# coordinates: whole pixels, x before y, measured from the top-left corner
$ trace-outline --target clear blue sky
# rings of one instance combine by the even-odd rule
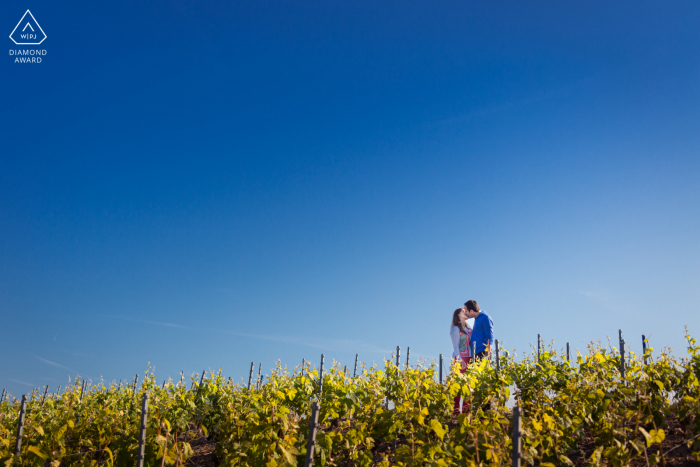
[[[380,361],[397,345],[427,359],[450,353],[449,322],[453,309],[473,298],[492,316],[505,347],[526,350],[538,333],[561,348],[569,340],[575,349],[623,330],[634,351],[646,332],[655,347],[669,346],[684,354],[683,325],[700,337],[700,3],[694,0],[672,2],[450,1],[131,1],[105,2],[33,0],[0,4],[6,49],[18,49],[7,37],[28,8],[47,34],[43,64],[19,65],[6,52],[1,62],[0,183],[0,385],[19,395],[34,386],[66,384],[68,374],[119,380],[154,365],[159,379],[222,366],[226,376],[244,377],[252,360],[269,370],[278,358],[291,367],[306,358],[318,363],[321,353],[349,364],[357,351],[364,361]]]

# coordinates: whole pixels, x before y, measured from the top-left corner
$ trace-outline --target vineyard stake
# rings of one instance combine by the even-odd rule
[[[203,381],[204,378],[206,373],[206,370],[203,370],[203,372],[201,376],[199,384],[195,398],[196,397],[198,397]]]
[[[442,384],[443,382],[443,354],[440,354],[439,357],[439,383]]]
[[[476,361],[476,342],[474,341],[471,342],[472,346],[472,359],[475,363]]]
[[[309,435],[307,445],[307,450],[305,462],[304,467],[311,467],[313,463],[313,459],[316,441],[316,436],[317,432],[320,407],[318,403],[314,402],[312,405],[312,412],[310,420]]]
[[[647,340],[645,335],[643,333],[642,338],[644,361],[645,366],[647,363],[646,350],[647,352]]]
[[[347,366],[344,366],[343,374],[346,375],[347,375]]]
[[[249,374],[248,387],[248,391],[250,391],[252,382],[252,377],[254,369],[254,362],[251,362],[250,370]]]
[[[396,366],[399,367],[400,363],[400,346],[397,346],[396,357]]]
[[[261,373],[261,371],[262,363],[259,364],[259,369],[257,379],[257,387],[259,388]]]
[[[496,370],[497,372],[500,371],[500,367],[499,348],[499,342],[496,338],[495,342],[495,346],[496,366]]]
[[[56,397],[58,397],[60,395],[60,391],[61,387],[59,384],[59,386],[56,393]]]
[[[625,377],[625,340],[621,338],[620,347],[620,365],[621,377],[624,381]]]
[[[621,348],[622,344],[622,332],[620,328],[619,330],[619,345]]]
[[[324,366],[325,356],[323,353],[321,357],[321,362],[319,376],[319,397],[322,393],[323,385],[323,372]]]
[[[48,392],[49,386],[47,385],[45,389],[45,391],[42,398],[41,407],[43,408],[46,397]]]
[[[6,392],[6,390],[7,389],[3,388],[2,395],[0,398],[0,402],[1,404],[4,400]]]
[[[143,467],[144,465],[145,450],[146,438],[146,433],[148,410],[148,398],[149,400],[148,392],[146,392],[143,397],[140,431],[139,443],[138,460],[137,467]]]
[[[302,359],[301,376],[305,375],[304,374],[305,366],[305,358]]]
[[[263,376],[260,376],[258,380],[257,388],[259,391],[262,386],[262,383],[264,378],[264,374]]]
[[[521,427],[522,424],[521,419],[520,407],[517,405],[513,408],[513,412],[512,423],[513,424],[512,431],[512,444],[513,448],[512,455],[512,467],[521,467],[522,428]]]
[[[129,412],[130,414],[133,408],[134,401],[136,390],[138,383],[138,374],[136,374],[134,382],[133,390],[132,394],[132,398],[130,406]]]
[[[567,362],[570,362],[570,345],[568,341],[566,344],[566,358]]]
[[[21,447],[21,441],[23,433],[23,429],[25,421],[26,407],[27,403],[27,399],[26,395],[23,395],[22,398],[18,423],[17,437],[14,454],[15,456],[19,456]]]
[[[166,383],[165,379],[162,385],[161,389],[164,389]]]
[[[119,392],[121,388],[122,383],[122,379],[120,379],[117,390],[117,392]]]
[[[540,357],[541,350],[540,349],[541,343],[540,345],[541,339],[541,338],[540,334],[538,334],[537,341],[537,345],[538,363],[539,363],[541,358]]]
[[[86,382],[84,379],[81,386],[80,399],[80,403],[82,403],[83,397]]]
[[[185,370],[181,371],[181,378],[180,382],[178,386],[182,385],[184,381],[184,371]]]
[[[407,370],[409,367],[410,351],[410,347],[407,347],[406,367]]]
[[[357,374],[357,369],[359,354],[356,354],[355,362],[354,367],[353,379],[354,378],[355,378]]]

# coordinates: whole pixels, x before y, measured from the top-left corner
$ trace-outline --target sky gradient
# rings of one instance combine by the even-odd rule
[[[358,351],[363,362],[381,361],[398,345],[425,359],[450,354],[449,323],[453,309],[473,298],[494,318],[496,336],[508,349],[528,350],[538,333],[561,349],[568,340],[574,349],[623,331],[632,350],[640,351],[642,332],[656,349],[666,346],[684,354],[684,325],[700,337],[700,3],[692,0],[663,4],[656,1],[591,2],[247,1],[53,2],[38,0],[0,4],[0,18],[8,36],[28,8],[47,34],[43,64],[15,64],[8,54],[1,62],[0,183],[0,384],[16,396],[42,385],[65,385],[69,374],[119,381],[154,365],[159,379],[223,367],[224,374],[240,380],[253,360],[269,371],[279,359],[291,368],[305,359],[318,363],[320,354],[350,364]],[[7,49],[20,49],[6,38]]]

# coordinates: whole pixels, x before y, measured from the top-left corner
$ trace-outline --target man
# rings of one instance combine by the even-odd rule
[[[484,358],[490,359],[491,355],[491,348],[493,341],[493,321],[486,313],[481,311],[476,300],[469,300],[464,305],[467,316],[475,319],[471,338],[475,345],[475,358],[479,359]]]

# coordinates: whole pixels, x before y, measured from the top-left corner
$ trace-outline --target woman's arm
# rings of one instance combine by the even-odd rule
[[[460,342],[460,336],[459,329],[454,325],[451,329],[450,334],[453,346],[453,353],[452,357],[455,358],[461,359],[459,346]]]

